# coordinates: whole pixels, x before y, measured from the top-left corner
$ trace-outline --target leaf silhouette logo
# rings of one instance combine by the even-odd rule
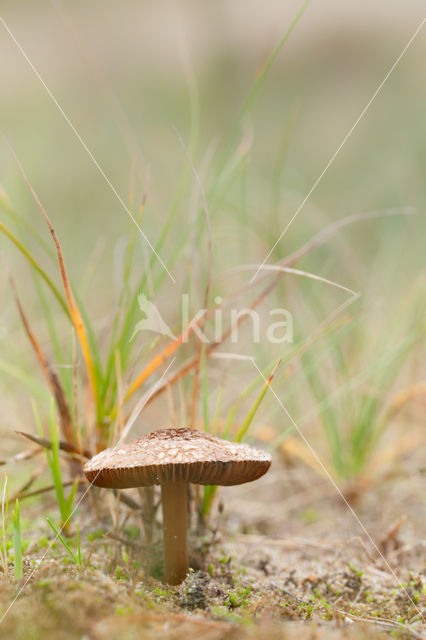
[[[148,300],[144,294],[140,294],[138,297],[138,303],[141,310],[144,313],[146,317],[137,323],[130,341],[141,331],[150,331],[161,335],[165,335],[172,339],[176,339],[176,336],[172,332],[169,327],[163,319],[157,307],[149,300]]]

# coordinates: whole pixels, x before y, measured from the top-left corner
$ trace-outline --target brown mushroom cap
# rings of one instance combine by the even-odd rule
[[[256,480],[268,471],[271,463],[271,456],[265,452],[244,444],[230,442],[197,430],[183,428],[177,429],[171,428],[157,430],[142,437],[130,444],[119,445],[105,450],[94,456],[84,467],[84,472],[88,480],[94,485],[109,488],[129,488],[181,482],[205,485],[236,485]]]

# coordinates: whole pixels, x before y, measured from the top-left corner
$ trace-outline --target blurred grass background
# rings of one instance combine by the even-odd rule
[[[209,195],[220,170],[223,155],[242,105],[268,56],[300,7],[300,2],[234,2],[185,2],[86,2],[2,2],[0,13],[124,200],[136,211],[150,173],[143,228],[153,245],[160,236],[187,162],[172,125],[176,126],[187,143],[191,132],[198,132],[193,157]],[[424,379],[423,319],[426,240],[424,171],[426,142],[424,63],[426,42],[421,32],[269,260],[277,262],[330,222],[354,213],[409,206],[418,209],[417,215],[354,225],[298,265],[363,293],[356,312],[356,329],[345,334],[338,364],[333,359],[339,339],[313,354],[315,366],[305,364],[281,381],[282,396],[297,420],[377,360],[376,347],[386,354],[415,328],[419,338],[390,383],[359,386],[334,416],[325,415],[325,431],[337,419],[337,428],[353,421],[348,406],[360,409],[367,389],[386,401],[395,381],[404,388]],[[275,62],[256,101],[239,127],[232,151],[238,159],[247,152],[219,197],[212,202],[214,296],[237,289],[247,276],[221,276],[226,268],[261,262],[419,24],[424,3],[373,2],[361,7],[330,0],[311,4]],[[130,221],[3,27],[0,32],[0,127],[17,154],[59,233],[68,267],[100,333],[105,332],[120,289],[120,267]],[[166,278],[156,300],[169,323],[175,323],[181,292],[189,288],[202,298],[196,269],[205,275],[205,226],[193,179],[189,176],[168,238],[160,254],[167,264],[181,242],[183,248],[171,270],[178,281],[178,289]],[[6,277],[8,269],[14,274],[39,336],[47,340],[32,282],[21,256],[2,237],[0,241],[2,269],[0,327],[2,361],[19,367],[42,383],[18,321]],[[307,338],[325,315],[344,301],[344,295],[319,283],[286,280],[269,300],[266,308],[285,305],[294,315],[298,339]],[[48,239],[48,234],[5,144],[0,145],[0,183],[14,207]],[[30,401],[22,401],[23,384],[14,382],[3,367],[4,424],[8,433],[31,419]],[[230,396],[241,389],[240,376],[249,381],[253,374],[240,364],[226,378]],[[281,427],[285,419],[272,398],[261,419]],[[151,254],[142,240],[138,245],[133,276],[138,277]],[[278,355],[263,343],[255,353],[264,364]],[[306,424],[315,439],[324,433],[317,415]],[[212,389],[222,374],[211,367]],[[152,415],[160,421],[166,412],[160,406]],[[193,226],[202,240],[190,241]],[[159,277],[163,268],[156,262],[152,272]],[[371,425],[375,411],[361,418]],[[305,372],[313,370],[321,386]],[[418,413],[410,421],[418,429]]]

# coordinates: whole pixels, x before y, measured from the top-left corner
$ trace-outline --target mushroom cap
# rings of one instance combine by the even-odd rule
[[[96,455],[84,465],[84,472],[88,480],[94,485],[109,488],[129,488],[181,482],[206,485],[236,485],[256,480],[267,472],[271,464],[271,456],[265,452],[245,444],[230,442],[203,432],[192,429],[180,428],[170,428],[154,431],[129,444],[120,445],[105,450]]]

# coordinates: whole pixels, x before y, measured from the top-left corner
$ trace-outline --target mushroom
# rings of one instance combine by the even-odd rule
[[[245,444],[230,442],[197,430],[182,428],[169,428],[154,431],[129,444],[120,444],[113,448],[106,449],[93,457],[84,467],[84,473],[91,484],[102,487],[120,489],[161,485],[165,565],[164,582],[173,585],[180,584],[185,578],[188,570],[187,527],[187,483],[206,485],[237,485],[256,480],[267,472],[271,463],[271,455]]]

